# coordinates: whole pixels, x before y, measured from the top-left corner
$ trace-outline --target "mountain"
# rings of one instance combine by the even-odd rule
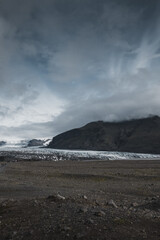
[[[4,146],[6,143],[5,141],[0,141],[0,146]]]
[[[37,139],[33,139],[29,141],[27,146],[29,147],[38,146],[43,146],[44,142],[44,140]]]
[[[29,141],[27,147],[40,146],[46,146],[48,143],[49,145],[50,139],[42,139],[44,140],[38,139],[33,139]]]
[[[146,153],[151,153],[160,154],[160,117],[156,116],[152,117],[119,122],[104,122],[102,121],[92,122],[80,128],[74,129],[63,133],[54,137],[48,146],[49,148],[62,149],[71,149],[88,150],[111,151],[129,152]]]

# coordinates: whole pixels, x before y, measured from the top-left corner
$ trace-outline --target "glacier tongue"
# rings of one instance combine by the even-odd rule
[[[28,148],[20,147],[1,147],[0,150],[0,156],[6,156],[15,160],[18,159],[24,159],[29,160],[33,159],[38,160],[49,160],[53,161],[66,160],[117,160],[148,159],[160,159],[160,155],[150,154],[129,153],[125,152],[118,152],[98,151],[90,151],[70,150],[61,150],[45,148],[33,147]]]

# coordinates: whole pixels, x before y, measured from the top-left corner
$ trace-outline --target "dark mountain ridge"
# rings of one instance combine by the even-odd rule
[[[149,117],[147,118],[130,120],[118,122],[106,122],[100,121],[88,123],[88,124],[80,128],[75,129],[65,132],[54,137],[48,146],[48,147],[58,149],[71,149],[88,150],[111,151],[135,152],[140,153],[151,153],[160,154],[160,117],[155,116],[153,117]]]

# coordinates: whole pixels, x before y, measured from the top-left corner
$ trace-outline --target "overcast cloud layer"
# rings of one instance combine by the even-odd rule
[[[101,120],[108,121],[145,117],[151,114],[160,115],[160,13],[159,0],[39,0],[0,0],[0,139],[11,137],[26,138],[52,137],[57,134],[72,128],[79,127],[91,121]]]

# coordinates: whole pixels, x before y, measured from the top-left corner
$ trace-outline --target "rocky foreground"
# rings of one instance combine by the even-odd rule
[[[137,239],[149,239],[160,240],[160,160],[150,161],[138,161],[111,161],[77,162],[73,161],[51,162],[40,161],[36,162],[29,162],[25,161],[17,162],[4,162],[0,164],[0,239],[38,239],[116,239],[120,240]]]

